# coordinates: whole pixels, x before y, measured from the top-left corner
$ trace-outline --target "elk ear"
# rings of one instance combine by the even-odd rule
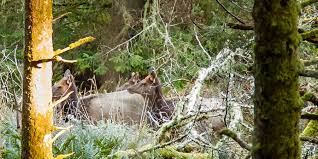
[[[71,75],[71,73],[69,69],[67,69],[64,74],[64,77],[67,77]]]
[[[73,81],[73,76],[70,74],[71,75],[67,76],[67,81],[66,81],[69,86]]]

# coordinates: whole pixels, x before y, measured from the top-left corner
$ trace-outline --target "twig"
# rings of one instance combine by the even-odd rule
[[[194,27],[195,37],[199,45],[205,54],[206,54],[209,59],[209,61],[212,61],[212,59],[210,55],[209,54],[202,45],[199,39],[195,25]]]
[[[52,109],[59,104],[69,98],[69,96],[74,92],[72,91],[70,92],[63,97],[59,99],[51,104],[50,105],[50,109]]]
[[[154,26],[155,26],[155,23],[153,23],[141,31],[137,34],[133,36],[133,37],[122,43],[111,49],[105,53],[105,55],[110,54],[108,53],[112,52],[120,47],[125,44],[136,38],[144,32],[148,30]]]
[[[224,10],[238,21],[243,24],[245,24],[245,22],[232,13],[226,9],[226,8],[223,4],[218,1],[220,0],[216,0],[216,1]]]
[[[64,13],[60,15],[52,20],[53,23],[62,18],[69,15],[70,13],[71,15],[71,12],[68,12]]]

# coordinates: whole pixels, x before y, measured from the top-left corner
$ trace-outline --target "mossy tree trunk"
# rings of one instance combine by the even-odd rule
[[[291,159],[300,158],[299,124],[301,103],[298,91],[298,73],[300,69],[300,63],[298,53],[298,46],[300,41],[300,37],[297,31],[298,16],[301,11],[296,0],[255,0],[253,11],[253,16],[255,24],[255,33],[256,37],[254,73],[255,81],[255,106],[254,110],[255,116],[254,120],[255,124],[253,147],[253,158],[258,159],[272,158],[279,159]]]
[[[52,37],[52,0],[25,0],[25,41],[24,64],[23,98],[22,130],[22,150],[21,155],[23,159],[48,159],[53,158],[52,151],[51,133],[53,128],[52,109],[50,106],[52,98],[51,84],[52,74],[52,63],[48,62],[40,63],[39,60],[52,58],[53,54]]]

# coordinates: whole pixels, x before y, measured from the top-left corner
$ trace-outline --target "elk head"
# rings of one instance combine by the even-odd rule
[[[137,73],[133,72],[132,71],[130,79],[125,83],[117,89],[116,90],[116,91],[120,91],[125,90],[132,86],[136,84],[140,81],[140,77],[138,71]]]
[[[136,93],[141,95],[145,97],[154,97],[160,93],[161,88],[161,84],[154,70],[150,70],[149,73],[149,75],[147,76],[142,80],[136,84],[132,86],[127,89],[130,93]]]
[[[66,70],[64,74],[63,78],[53,85],[52,90],[53,96],[53,100],[57,100],[66,95],[72,91],[75,93],[76,89],[74,81],[74,78],[71,73],[70,70]]]

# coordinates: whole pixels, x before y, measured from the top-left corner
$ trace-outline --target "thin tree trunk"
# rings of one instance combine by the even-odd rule
[[[298,73],[300,69],[300,65],[298,53],[298,46],[301,39],[297,31],[298,16],[300,11],[296,0],[255,0],[253,11],[253,16],[255,23],[255,31],[256,37],[254,73],[255,81],[255,107],[254,111],[255,115],[254,121],[255,125],[253,147],[253,159],[296,159],[300,158],[299,124],[300,114],[300,110],[302,103],[299,97],[298,88]]]
[[[52,75],[52,62],[39,63],[34,61],[52,58],[53,54],[52,37],[52,0],[25,0],[25,41],[24,64],[23,98],[22,131],[22,150],[21,155],[23,159],[48,159],[53,158],[52,151],[51,134],[53,126],[52,114],[52,110],[49,106],[52,99],[51,83]]]

